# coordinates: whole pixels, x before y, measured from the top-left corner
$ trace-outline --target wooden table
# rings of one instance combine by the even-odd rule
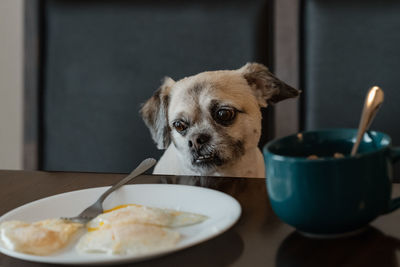
[[[243,209],[241,218],[232,228],[223,234],[213,239],[193,247],[162,257],[134,264],[134,266],[230,266],[276,266],[280,267],[293,266],[400,266],[400,210],[388,215],[382,216],[375,220],[366,231],[356,236],[349,238],[326,240],[309,239],[297,233],[293,228],[282,222],[275,216],[268,201],[264,179],[232,178],[165,176],[142,175],[134,183],[162,183],[187,184],[212,188],[230,194],[239,201]],[[52,195],[79,189],[110,185],[121,179],[125,175],[115,174],[45,172],[11,171],[0,171],[0,215],[19,206],[32,201]],[[43,264],[23,261],[0,254],[0,267],[9,266],[46,266]],[[400,196],[400,184],[394,184],[393,195]]]

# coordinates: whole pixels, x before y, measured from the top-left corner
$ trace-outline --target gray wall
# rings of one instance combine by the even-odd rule
[[[1,0],[0,3],[0,93],[0,169],[22,169],[22,156],[23,106],[22,102],[23,84],[23,0]]]

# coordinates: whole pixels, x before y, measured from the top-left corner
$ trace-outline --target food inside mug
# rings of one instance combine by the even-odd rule
[[[334,153],[332,157],[335,158],[344,158],[345,156],[344,154],[336,152],[337,153]],[[321,158],[322,157],[314,154],[311,155],[310,154],[307,158],[307,159],[312,160]]]
[[[302,157],[309,159],[332,158],[343,158],[347,156],[350,156],[350,152],[352,148],[353,143],[348,142],[344,142],[339,140],[340,141],[328,141],[316,144],[304,144],[301,146],[299,146],[291,152],[288,156]]]
[[[333,158],[337,158],[335,159],[350,157],[350,153],[355,141],[355,135],[351,134],[353,132],[347,131],[333,131],[331,132],[328,131],[324,132],[314,132],[302,133],[286,137],[276,141],[269,146],[268,149],[271,153],[283,156],[292,157],[298,157],[310,159]],[[389,140],[370,135],[364,138],[360,144],[358,152],[360,154],[374,151],[388,144]]]

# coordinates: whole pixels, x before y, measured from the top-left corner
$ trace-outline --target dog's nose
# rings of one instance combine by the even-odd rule
[[[194,135],[188,142],[189,147],[192,148],[192,147],[199,148],[204,144],[208,142],[211,138],[211,136],[207,134],[197,134],[199,135]]]

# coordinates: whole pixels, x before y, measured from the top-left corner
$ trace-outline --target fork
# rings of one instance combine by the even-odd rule
[[[103,208],[102,204],[105,199],[114,191],[134,178],[138,176],[153,166],[156,162],[156,160],[152,158],[147,158],[141,162],[139,166],[134,169],[129,175],[118,182],[111,187],[107,190],[98,198],[96,202],[84,210],[78,215],[74,217],[61,217],[61,219],[68,221],[81,223],[85,224],[92,219],[103,212]]]

